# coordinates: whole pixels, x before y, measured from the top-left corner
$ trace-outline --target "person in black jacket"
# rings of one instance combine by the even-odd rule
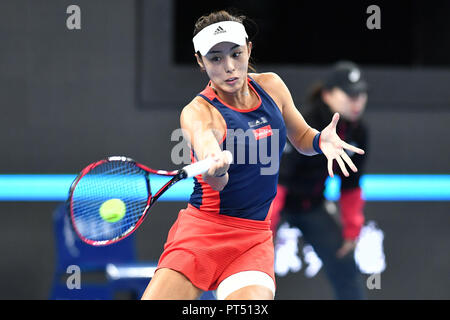
[[[361,275],[356,265],[353,254],[357,239],[364,222],[363,208],[364,204],[359,183],[363,171],[368,148],[368,135],[366,126],[361,118],[367,102],[367,85],[358,66],[351,62],[346,61],[335,64],[324,80],[313,88],[309,97],[308,109],[302,112],[306,121],[313,127],[322,128],[326,126],[335,112],[340,113],[341,119],[337,126],[337,132],[341,139],[357,147],[365,150],[366,154],[347,153],[359,171],[347,177],[341,174],[341,195],[339,201],[339,215],[331,214],[338,211],[335,204],[326,200],[324,196],[325,182],[330,171],[324,157],[310,157],[298,154],[290,144],[286,145],[280,165],[279,191],[273,207],[282,208],[281,220],[288,222],[290,226],[297,227],[302,231],[305,242],[311,244],[322,261],[325,272],[332,285],[336,299],[366,299],[366,294]]]

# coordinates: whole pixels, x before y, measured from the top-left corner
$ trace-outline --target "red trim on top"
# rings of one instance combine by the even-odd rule
[[[272,201],[267,214],[265,219],[262,221],[265,221],[269,223],[270,225],[273,211],[274,202]]]
[[[227,133],[227,129],[224,133],[222,138],[220,142],[219,141],[219,145],[222,145],[225,139],[226,139]]]
[[[199,210],[215,214],[219,214],[220,210],[220,200],[219,191],[216,191],[212,189],[210,185],[203,181],[202,175],[198,175],[200,176],[197,176],[198,181],[202,186],[203,195],[202,196],[202,205],[201,203]]]
[[[257,96],[259,101],[257,105],[254,107],[250,109],[241,109],[231,106],[227,104],[218,97],[210,85],[211,81],[209,82],[207,86],[200,94],[204,95],[205,96],[212,101],[215,97],[219,101],[225,106],[233,110],[238,112],[245,113],[253,111],[259,108],[262,104],[262,100],[260,96],[252,85],[250,80],[251,79],[247,77],[247,81],[249,85],[252,90]]]
[[[204,90],[199,93],[207,98],[211,100],[213,100],[216,96],[214,91],[210,86],[211,81],[210,80]]]
[[[279,184],[277,186],[277,193],[272,203],[272,210],[270,220],[271,218],[271,229],[275,235],[277,231],[277,227],[281,219],[281,213],[285,205],[285,202],[287,194],[287,187]]]

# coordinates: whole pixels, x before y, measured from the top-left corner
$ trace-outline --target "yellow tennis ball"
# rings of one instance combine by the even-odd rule
[[[118,221],[124,217],[126,212],[126,206],[124,202],[122,200],[118,199],[111,199],[106,201],[100,206],[100,207],[99,211],[100,215],[104,220],[108,222],[113,223]]]

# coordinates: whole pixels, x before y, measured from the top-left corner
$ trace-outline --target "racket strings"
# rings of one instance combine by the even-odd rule
[[[105,162],[93,168],[78,181],[72,193],[72,201],[71,206],[74,222],[80,235],[86,239],[97,241],[104,241],[114,239],[125,235],[132,230],[142,216],[146,208],[149,195],[149,184],[147,174],[144,170],[138,167],[133,163],[121,161]],[[125,205],[125,213],[124,217],[115,222],[109,222],[102,217],[100,213],[101,206],[107,201],[113,199],[120,199]]]
[[[88,199],[81,204],[85,206],[84,212],[79,212],[85,215],[82,222],[86,227],[87,225],[85,237],[94,239],[101,240],[99,237],[103,234],[105,238],[112,238],[122,234],[128,229],[130,225],[134,225],[139,219],[142,214],[143,209],[135,199],[134,197],[127,196],[124,194],[130,194],[129,189],[120,195],[114,195],[114,193],[118,191],[116,187],[118,184],[115,180],[113,183],[107,182],[103,178],[102,184],[104,184],[104,191],[108,196],[101,195],[97,195]],[[100,215],[99,211],[101,206],[105,201],[109,200],[109,195],[114,196],[114,199],[120,199],[125,204],[126,210],[125,216],[121,219],[120,223],[113,223],[105,221]],[[136,189],[132,191],[136,194]],[[114,188],[110,187],[114,184]]]

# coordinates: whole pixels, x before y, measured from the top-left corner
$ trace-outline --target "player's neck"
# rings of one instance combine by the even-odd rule
[[[255,105],[255,101],[257,98],[250,88],[248,82],[245,82],[244,86],[239,90],[237,92],[231,93],[226,92],[219,89],[215,88],[212,83],[211,86],[214,91],[219,98],[228,105],[232,106],[232,107],[245,110],[246,109],[252,109]]]

